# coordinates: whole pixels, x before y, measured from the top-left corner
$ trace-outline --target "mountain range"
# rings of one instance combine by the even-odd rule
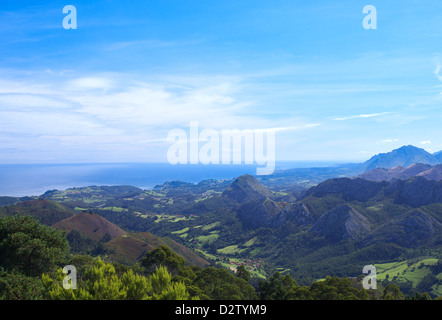
[[[364,265],[411,259],[432,254],[437,257],[442,247],[442,181],[429,180],[423,177],[413,177],[406,180],[384,181],[370,181],[358,177],[329,179],[309,189],[293,203],[278,202],[270,198],[239,204],[233,211],[245,230],[250,231],[249,236],[258,238],[254,243],[260,250],[262,256],[276,265],[288,268],[297,276],[319,278],[327,274],[343,276],[356,276]],[[258,249],[239,246],[242,254],[252,254]],[[431,290],[436,295],[440,284],[433,284]]]
[[[407,145],[386,153],[380,153],[374,156],[362,163],[344,163],[326,167],[296,168],[292,169],[276,170],[272,175],[264,176],[257,176],[258,181],[274,190],[293,193],[299,196],[305,189],[316,185],[328,179],[339,177],[352,177],[361,175],[369,171],[377,169],[372,176],[374,180],[378,180],[375,176],[379,175],[379,181],[381,178],[382,169],[391,169],[397,167],[407,168],[414,164],[421,164],[435,166],[442,164],[442,151],[437,152],[432,154],[425,150],[411,145]],[[437,176],[434,172],[428,175]],[[434,170],[439,170],[439,167]],[[367,175],[368,179],[371,176]]]
[[[419,210],[412,209],[442,203],[442,181],[429,180],[422,177],[417,177],[406,180],[374,182],[359,178],[342,178],[330,179],[306,191],[303,197],[292,203],[277,202],[268,197],[256,201],[256,191],[250,191],[253,195],[248,202],[239,204],[234,210],[245,228],[277,228],[290,223],[297,227],[299,226],[308,227],[309,232],[316,232],[329,238],[342,239],[348,237],[354,240],[363,238],[382,224],[380,219],[373,218],[383,211],[383,222],[397,221],[395,215],[387,210],[384,212],[386,206],[394,206],[402,212],[420,212],[420,216],[431,215],[423,209]],[[243,176],[235,181],[232,185],[241,184],[245,190],[251,185],[256,186],[257,180],[250,176]],[[431,221],[437,230],[441,230],[436,222],[442,218],[442,212],[438,212]],[[263,195],[269,193],[262,188],[259,193]],[[385,231],[391,234],[394,227]],[[434,233],[435,237],[442,236],[440,233]],[[322,205],[320,210],[317,205]],[[418,234],[414,235],[419,238]]]
[[[432,154],[421,148],[410,145],[407,146],[404,146],[387,153],[381,153],[374,156],[365,162],[360,166],[360,170],[364,172],[378,168],[386,168],[384,169],[392,168],[397,166],[408,167],[416,163],[419,163],[433,165],[442,164],[442,151]]]
[[[433,166],[428,164],[414,163],[408,167],[398,166],[391,168],[387,169],[383,168],[377,168],[366,172],[358,176],[367,180],[378,181],[388,180],[387,181],[402,179],[406,179],[417,176],[426,178],[430,180],[442,180],[442,164],[437,165]]]
[[[201,266],[207,266],[209,263],[191,250],[171,239],[166,237],[157,237],[148,232],[129,232],[122,229],[101,216],[95,213],[82,212],[78,213],[62,204],[49,200],[40,199],[36,200],[30,200],[7,206],[0,207],[0,216],[8,216],[18,214],[32,216],[41,222],[41,223],[66,232],[71,247],[78,247],[79,243],[87,246],[91,249],[98,244],[102,244],[104,254],[112,261],[128,264],[132,264],[139,261],[146,253],[151,251],[161,245],[167,245],[175,252],[181,256],[190,264]],[[69,236],[74,231],[76,236]]]
[[[233,270],[240,264],[246,265],[255,277],[267,277],[277,269],[292,273],[300,284],[308,284],[327,275],[358,276],[365,265],[431,256],[438,257],[442,248],[442,189],[440,153],[431,154],[422,149],[411,146],[405,146],[388,153],[376,155],[364,163],[343,165],[324,168],[295,169],[277,172],[267,178],[244,175],[232,180],[208,180],[195,184],[171,181],[148,190],[126,186],[104,187],[95,186],[50,191],[35,199],[1,197],[0,216],[16,214],[30,214],[46,224],[65,231],[72,247],[79,251],[98,252],[112,261],[129,264],[139,261],[145,253],[161,245],[166,245],[185,258],[188,263],[204,266],[209,264],[223,266]],[[319,174],[314,180],[310,180],[318,169]],[[293,181],[300,183],[293,189]],[[438,286],[433,291],[438,293]]]

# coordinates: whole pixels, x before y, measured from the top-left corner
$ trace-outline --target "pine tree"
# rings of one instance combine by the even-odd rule
[[[184,283],[172,282],[172,277],[167,268],[162,266],[158,267],[154,273],[147,277],[134,273],[131,269],[125,272],[120,277],[117,273],[113,265],[98,258],[92,267],[87,267],[77,284],[78,289],[64,289],[62,283],[65,276],[62,269],[58,270],[56,277],[53,280],[49,275],[43,274],[42,279],[47,292],[47,298],[57,300],[148,300],[152,299],[159,300],[167,299],[180,300],[189,299],[190,296]]]

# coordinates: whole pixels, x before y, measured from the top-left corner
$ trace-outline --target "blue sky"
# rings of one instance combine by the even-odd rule
[[[276,160],[310,160],[363,161],[375,154],[410,144],[435,152],[442,149],[442,1],[367,1],[225,0],[221,1],[165,0],[121,1],[102,0],[98,1],[2,1],[0,5],[0,163],[166,162],[168,131],[179,128],[187,130],[190,121],[198,121],[201,129],[251,129],[276,128]],[[62,26],[64,5],[74,5],[77,10],[77,30],[65,30]],[[363,9],[368,4],[377,8],[377,30],[366,30],[362,27]]]

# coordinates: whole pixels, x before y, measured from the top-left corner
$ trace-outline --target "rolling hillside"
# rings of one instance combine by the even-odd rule
[[[0,216],[5,216],[17,214],[29,215],[39,220],[43,224],[47,225],[51,225],[60,221],[74,216],[75,212],[71,209],[57,202],[49,200],[37,199],[39,200],[30,200],[7,206],[0,207]]]
[[[111,239],[127,234],[125,231],[118,227],[114,224],[105,219],[99,215],[94,213],[90,214],[91,213],[82,212],[71,217],[63,220],[53,225],[54,228],[62,230],[69,231],[75,230],[80,232],[87,237],[92,239],[96,241],[99,241],[103,239],[105,235],[109,235]]]
[[[74,230],[78,232],[83,236],[97,242],[103,242],[104,249],[106,249],[105,256],[110,260],[130,265],[140,261],[145,254],[161,245],[167,245],[174,251],[181,256],[190,264],[194,264],[202,267],[209,265],[209,263],[187,248],[173,240],[168,238],[160,238],[148,232],[134,233],[129,233],[97,214],[83,212],[61,221],[53,225],[54,228],[67,231],[68,233]]]
[[[276,270],[293,275],[300,284],[307,285],[328,275],[358,277],[364,265],[385,263],[422,257],[437,257],[442,248],[442,182],[435,179],[441,166],[428,163],[408,163],[418,159],[432,161],[425,150],[409,146],[371,158],[371,164],[385,164],[387,168],[375,168],[357,177],[334,177],[318,183],[305,189],[278,191],[266,185],[270,180],[256,178],[250,175],[241,176],[229,182],[210,180],[197,184],[172,181],[151,190],[134,189],[129,187],[86,187],[45,193],[46,200],[20,203],[0,208],[2,214],[20,211],[51,218],[55,227],[69,232],[68,237],[78,251],[102,256],[109,260],[127,264],[138,262],[148,252],[161,245],[167,245],[191,264],[205,267],[208,263],[200,254],[213,263],[233,270],[244,264],[255,277],[268,277]],[[278,179],[283,179],[284,173],[278,172]],[[324,172],[332,174],[333,169],[327,168]],[[93,213],[77,212],[84,209]],[[61,204],[70,205],[71,210]],[[314,169],[308,173],[314,175]],[[53,208],[45,211],[41,208]]]
[[[433,166],[426,164],[419,163],[415,163],[406,168],[401,166],[397,166],[393,168],[388,169],[382,168],[377,168],[366,172],[358,176],[361,178],[372,181],[389,181],[401,179],[404,180],[408,179],[412,177],[423,177],[429,180],[442,180],[442,166],[441,164]]]
[[[438,263],[440,266],[440,260],[428,258],[416,261],[401,261],[379,264],[375,265],[377,272],[377,280],[382,283],[386,280],[388,280],[400,285],[403,291],[409,291],[414,290],[422,292],[428,292],[434,296],[442,296],[442,283],[438,280],[442,280],[442,271],[438,267]]]

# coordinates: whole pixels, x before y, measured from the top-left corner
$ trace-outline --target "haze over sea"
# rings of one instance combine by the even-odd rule
[[[82,187],[94,185],[128,185],[148,189],[168,181],[182,181],[194,183],[207,179],[232,179],[244,174],[255,174],[257,165],[173,165],[166,163],[113,163],[111,164],[6,164],[0,165],[0,196],[38,196],[49,190],[62,190],[73,187]],[[335,164],[330,162],[280,162],[276,164],[276,170],[281,169],[309,167],[319,167]]]

